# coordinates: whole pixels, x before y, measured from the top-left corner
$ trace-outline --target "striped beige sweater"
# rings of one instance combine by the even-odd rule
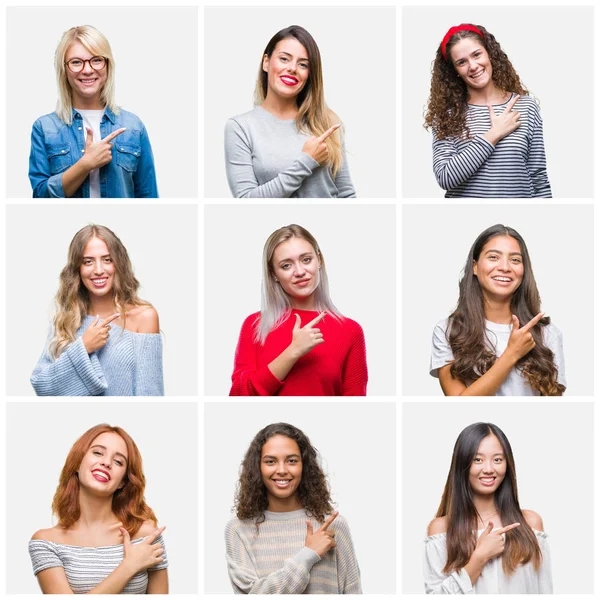
[[[254,520],[240,520],[236,518],[229,521],[226,527],[225,536],[229,576],[236,594],[362,594],[360,572],[348,526],[343,517],[338,516],[330,527],[335,531],[336,548],[331,550],[322,558],[312,550],[305,547],[307,514],[303,509],[284,513],[265,512],[265,521],[256,527]],[[321,526],[314,518],[310,518],[314,530]]]

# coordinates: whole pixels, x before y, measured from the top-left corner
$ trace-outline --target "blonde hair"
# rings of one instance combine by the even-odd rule
[[[72,123],[72,90],[67,78],[65,61],[66,55],[71,45],[77,42],[82,44],[92,55],[105,57],[106,61],[107,79],[101,91],[101,102],[115,114],[119,114],[120,110],[115,103],[114,94],[115,86],[114,69],[115,63],[109,43],[102,33],[90,25],[84,25],[71,28],[63,34],[55,53],[55,67],[57,80],[58,94],[56,113],[60,120],[69,125]]]
[[[78,231],[69,245],[67,265],[62,269],[59,279],[59,289],[56,296],[56,312],[53,323],[54,336],[50,343],[49,352],[55,359],[72,343],[76,340],[76,333],[88,313],[90,307],[89,294],[81,280],[80,270],[86,245],[93,237],[105,241],[115,268],[114,280],[112,289],[115,311],[120,313],[124,329],[126,325],[126,311],[129,306],[151,306],[149,303],[139,298],[137,293],[140,285],[133,272],[133,268],[126,249],[118,237],[107,227],[91,224]]]
[[[342,315],[334,305],[329,294],[329,286],[324,257],[315,238],[304,228],[296,224],[291,224],[277,230],[271,234],[264,245],[263,254],[263,268],[261,314],[255,325],[255,341],[264,346],[267,335],[285,321],[291,313],[291,303],[288,295],[276,281],[272,263],[275,250],[280,244],[294,237],[304,239],[311,244],[320,262],[319,277],[319,283],[314,293],[315,305],[315,310],[326,311],[335,318],[342,318]]]
[[[280,41],[291,38],[295,39],[304,46],[308,54],[309,66],[309,79],[296,98],[298,113],[296,117],[296,124],[299,132],[305,132],[314,136],[320,136],[331,127],[341,121],[328,107],[325,101],[323,81],[321,56],[317,45],[310,33],[300,26],[293,25],[278,32],[269,42],[261,58],[255,90],[254,105],[260,105],[265,100],[268,90],[268,75],[263,69],[264,56],[271,57],[275,48]],[[334,178],[343,163],[342,142],[342,132],[341,127],[325,140],[329,153],[329,161]]]

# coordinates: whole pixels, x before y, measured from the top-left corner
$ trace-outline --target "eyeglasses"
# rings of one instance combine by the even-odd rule
[[[85,65],[85,63],[89,63],[90,67],[95,71],[99,71],[105,68],[107,60],[105,57],[99,56],[95,56],[87,60],[75,57],[64,63],[69,69],[72,73],[78,73],[82,71]]]

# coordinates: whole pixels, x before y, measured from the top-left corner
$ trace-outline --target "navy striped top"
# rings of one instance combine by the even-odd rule
[[[34,539],[29,541],[29,551],[35,576],[43,570],[55,567],[63,567],[69,584],[74,594],[87,593],[107,578],[123,561],[123,544],[98,547],[87,547],[67,545],[43,540]],[[129,581],[121,593],[128,594],[146,594],[148,582],[148,571],[140,571]],[[147,570],[159,570],[168,568],[167,556],[162,534],[156,538],[155,542],[160,542],[164,550],[162,557],[162,562]],[[132,541],[132,545],[141,543],[145,537]]]
[[[434,131],[433,150],[433,169],[439,185],[447,191],[444,197],[451,198],[475,197],[480,198],[548,198],[552,197],[546,166],[542,121],[536,101],[531,96],[521,96],[512,109],[520,113],[520,127],[499,141],[495,146],[482,137],[491,127],[488,106],[468,105],[466,120],[470,137],[460,139],[456,137],[438,139]],[[502,113],[514,95],[504,103],[492,107],[496,114]]]

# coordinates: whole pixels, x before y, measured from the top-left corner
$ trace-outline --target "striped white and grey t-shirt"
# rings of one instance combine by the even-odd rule
[[[29,543],[29,551],[35,576],[43,570],[55,567],[62,567],[72,590],[75,594],[83,594],[88,592],[105,580],[123,561],[123,544],[98,547],[86,547],[66,545],[49,541],[33,539]],[[126,594],[145,594],[148,583],[148,571],[141,571],[130,580],[121,593]],[[162,556],[163,561],[149,570],[159,570],[168,568],[168,561],[163,537],[161,535],[155,540],[163,546],[164,552]],[[138,538],[133,544],[141,543],[145,538]]]
[[[456,137],[438,139],[434,131],[433,150],[433,169],[439,185],[446,191],[445,198],[482,197],[499,198],[506,197],[515,198],[552,197],[546,166],[542,121],[537,104],[531,96],[522,96],[515,104],[513,110],[519,111],[521,125],[494,146],[482,136],[491,128],[488,106],[468,105],[466,120],[470,137],[463,140]],[[514,95],[506,103],[491,106],[496,114],[502,113]]]

